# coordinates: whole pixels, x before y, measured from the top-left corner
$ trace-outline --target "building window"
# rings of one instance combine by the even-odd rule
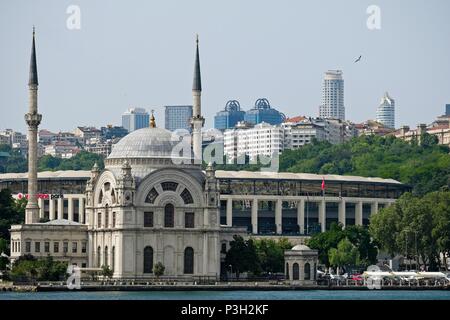
[[[77,253],[77,242],[72,242],[72,253]]]
[[[68,253],[68,242],[63,242],[63,253]]]
[[[108,255],[108,248],[109,247],[105,246],[104,251],[104,264],[105,266],[109,266]]]
[[[147,196],[145,202],[148,203],[153,204],[155,200],[158,196],[159,195],[155,188],[152,188],[148,195]]]
[[[224,255],[227,251],[227,247],[226,243],[222,243],[221,246],[221,253],[224,253]]]
[[[112,227],[115,228],[116,224],[116,212],[113,212],[112,215]]]
[[[304,280],[310,280],[310,264],[308,263],[306,263],[304,267]]]
[[[195,216],[194,212],[186,212],[185,215],[185,228],[194,228],[195,226]]]
[[[86,263],[82,263],[82,268],[86,268],[87,264]]]
[[[97,227],[100,228],[101,228],[102,222],[101,224],[102,216],[101,212],[98,213],[97,223]]]
[[[40,242],[35,242],[35,252],[38,253],[40,252]]]
[[[50,242],[45,242],[44,245],[44,251],[45,253],[49,253],[50,251]]]
[[[191,193],[185,188],[181,194],[182,195],[180,195],[183,200],[185,204],[191,204],[193,203],[193,199]]]
[[[173,228],[174,226],[174,207],[172,204],[168,204],[165,206],[164,213],[165,213],[164,218],[164,227]]]
[[[163,190],[164,191],[176,191],[177,187],[178,187],[178,183],[174,182],[164,182],[160,184],[162,185],[161,186]]]
[[[87,243],[86,242],[82,242],[82,253],[86,253],[87,251]]]
[[[109,226],[109,213],[106,209],[105,211],[105,228],[108,228]]]
[[[184,252],[184,274],[193,274],[194,272],[194,252],[193,248],[189,247],[187,247]]]
[[[144,273],[152,273],[153,271],[153,251],[152,247],[148,246],[144,248]]]
[[[144,227],[151,227],[155,226],[153,224],[153,212],[144,212]]]
[[[101,248],[102,247],[98,246],[97,251],[97,267],[101,267]]]
[[[54,247],[53,252],[55,253],[59,253],[59,242],[54,242]]]
[[[286,279],[289,280],[289,265],[287,262],[285,267],[286,269],[286,273],[285,271],[286,275]]]
[[[293,280],[299,280],[299,267],[298,263],[294,263],[293,266]]]
[[[31,241],[26,241],[25,244],[25,251],[26,253],[30,253],[31,251]]]
[[[112,247],[111,258],[111,269],[114,270],[115,266],[115,246]]]

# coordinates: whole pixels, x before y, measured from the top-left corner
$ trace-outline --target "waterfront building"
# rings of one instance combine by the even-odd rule
[[[143,128],[148,127],[149,121],[149,115],[147,111],[145,109],[141,108],[130,108],[125,112],[123,113],[122,118],[122,127],[123,127],[130,132]]]
[[[237,125],[237,123],[244,120],[245,112],[241,110],[239,102],[235,100],[231,100],[226,103],[224,110],[220,111],[215,115],[214,120],[214,128],[222,131],[233,128]]]
[[[319,117],[327,119],[329,118],[336,119],[345,120],[344,92],[344,87],[343,72],[340,70],[330,70],[325,73],[325,76],[323,81],[322,94],[322,102],[319,108]]]
[[[174,131],[178,129],[182,129],[191,132],[191,127],[190,120],[193,114],[193,110],[191,105],[179,105],[177,106],[165,106],[165,129],[170,131]]]
[[[376,114],[376,121],[380,123],[386,127],[386,128],[395,129],[395,100],[391,98],[387,92],[386,92],[382,99],[381,100],[380,104],[377,109]]]

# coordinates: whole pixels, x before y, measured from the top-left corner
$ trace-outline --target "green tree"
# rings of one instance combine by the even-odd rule
[[[20,224],[24,222],[24,203],[25,199],[17,202],[13,199],[11,193],[9,189],[4,189],[0,191],[0,238],[7,240],[9,243],[10,237],[9,229],[11,225],[16,224]]]
[[[154,271],[153,269],[154,274],[158,279],[163,275],[164,275],[165,270],[165,266],[160,262],[157,262],[154,267]]]
[[[259,263],[260,261],[260,267],[262,272],[278,273],[284,271],[284,251],[292,248],[292,244],[285,238],[281,238],[281,239],[277,241],[270,239],[263,239],[254,241]]]
[[[329,257],[330,265],[336,267],[337,267],[337,273],[339,274],[341,268],[346,266],[353,265],[359,265],[359,252],[357,248],[346,238],[345,238],[338,243],[337,248],[331,248],[328,253]]]
[[[104,278],[107,278],[111,279],[113,275],[113,270],[108,266],[110,265],[104,265],[103,264],[101,273]]]
[[[261,268],[257,253],[255,244],[253,239],[244,240],[241,236],[235,235],[230,243],[230,249],[226,252],[225,262],[227,266],[231,264],[234,274],[235,272],[238,279],[241,272],[251,272],[254,274],[258,274],[261,272]]]

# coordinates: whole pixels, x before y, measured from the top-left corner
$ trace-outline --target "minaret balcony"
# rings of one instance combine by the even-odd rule
[[[42,115],[37,113],[28,113],[26,114],[25,115],[25,120],[29,127],[36,127],[40,124],[42,119]]]

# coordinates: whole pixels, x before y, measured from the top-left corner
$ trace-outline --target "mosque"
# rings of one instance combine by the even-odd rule
[[[315,232],[326,231],[334,221],[346,225],[368,225],[371,214],[376,214],[380,208],[391,205],[403,192],[410,191],[409,187],[391,179],[297,173],[226,171],[215,170],[212,164],[202,171],[202,141],[201,132],[204,122],[201,110],[201,78],[198,39],[196,45],[193,85],[193,114],[191,121],[192,156],[173,152],[178,142],[170,131],[157,127],[153,114],[149,127],[134,131],[120,140],[105,161],[105,170],[100,170],[96,165],[89,171],[37,172],[37,132],[42,117],[37,108],[38,80],[35,44],[35,35],[33,31],[29,81],[29,109],[25,117],[28,127],[29,151],[29,169],[27,174],[0,174],[0,189],[8,187],[14,194],[29,193],[24,224],[11,226],[11,261],[29,253],[37,257],[51,256],[83,268],[97,269],[107,265],[112,269],[114,278],[152,278],[155,264],[161,262],[165,267],[164,275],[173,277],[218,276],[226,272],[224,257],[234,235],[273,238],[286,237],[294,244],[301,245],[312,229],[317,227]],[[298,277],[299,266],[308,269],[316,265],[316,260],[310,260],[309,251],[301,246],[291,252],[286,266],[294,282]],[[39,198],[41,194],[49,195],[47,199]],[[326,193],[321,187],[326,180]],[[57,199],[52,196],[56,189],[58,193]],[[50,221],[41,223],[42,218]]]

